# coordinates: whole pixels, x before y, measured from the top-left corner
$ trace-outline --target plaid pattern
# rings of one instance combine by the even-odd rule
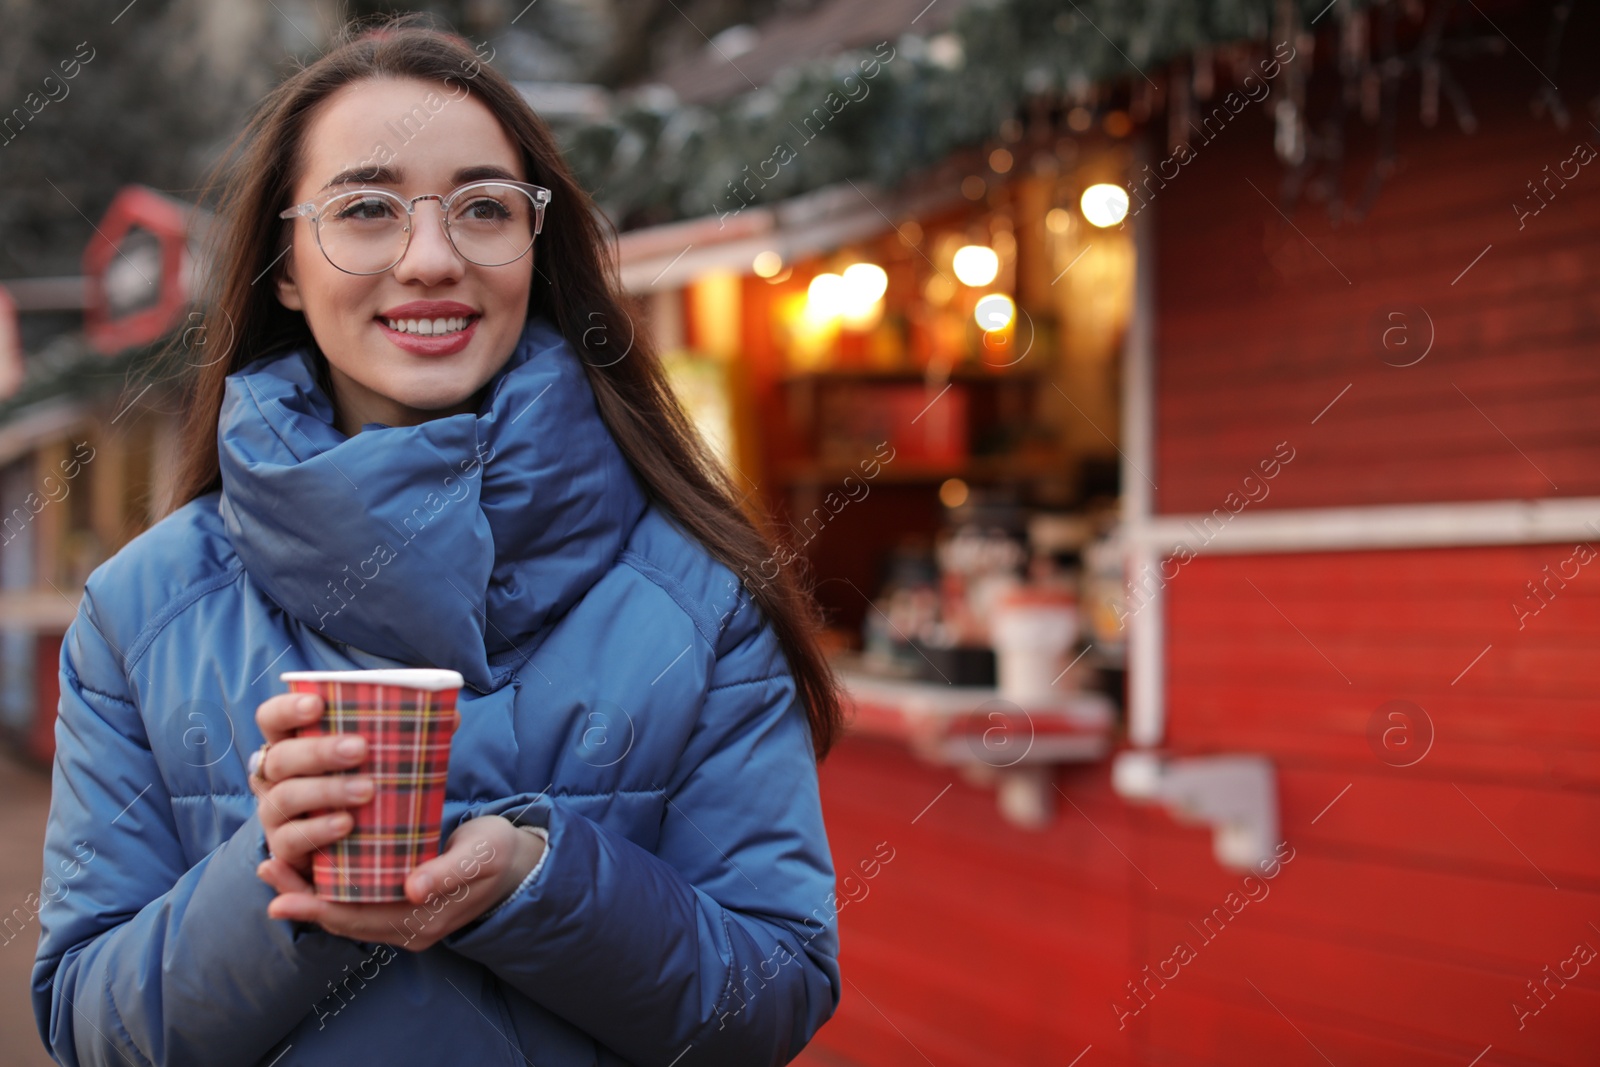
[[[440,853],[442,812],[452,735],[458,723],[457,689],[430,691],[405,686],[326,681],[291,680],[290,691],[317,694],[327,705],[322,721],[297,731],[297,736],[319,736],[331,733],[360,733],[368,739],[367,759],[348,774],[370,776],[376,784],[374,800],[349,810],[355,819],[352,830],[338,841],[317,851],[313,857],[314,886],[319,897],[345,902],[404,901],[403,882],[412,869]]]

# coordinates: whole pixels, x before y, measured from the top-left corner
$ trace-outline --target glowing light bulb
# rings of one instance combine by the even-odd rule
[[[1106,183],[1100,183],[1091,186],[1084,191],[1080,200],[1080,207],[1085,218],[1093,225],[1104,228],[1116,225],[1126,217],[1129,206],[1129,198],[1126,190],[1119,186]]]
[[[974,315],[977,325],[986,332],[991,332],[1005,329],[1014,321],[1016,313],[1015,304],[1008,295],[997,293],[991,293],[981,298],[977,303]]]
[[[835,319],[841,316],[846,306],[846,283],[842,276],[832,273],[823,273],[814,277],[808,286],[806,312],[807,317],[815,321],[825,321]]]
[[[888,278],[884,269],[874,264],[862,262],[850,265],[843,273],[843,278],[847,285],[852,302],[869,305],[879,299],[887,292]]]
[[[995,251],[985,246],[967,245],[957,250],[953,259],[953,268],[959,280],[964,284],[974,287],[984,286],[992,282],[998,274],[999,266],[999,258]]]
[[[783,268],[783,259],[776,251],[767,250],[756,255],[753,262],[752,268],[755,274],[763,278],[771,278],[777,275]]]
[[[888,278],[883,268],[871,263],[860,262],[851,265],[843,271],[843,300],[842,315],[847,324],[857,329],[866,329],[874,325],[881,310],[880,302],[887,290]]]

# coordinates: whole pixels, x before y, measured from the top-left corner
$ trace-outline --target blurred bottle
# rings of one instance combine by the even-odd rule
[[[1126,661],[1126,635],[1125,546],[1116,528],[1112,527],[1104,535],[1087,546],[1084,551],[1084,567],[1083,596],[1087,634],[1105,662],[1119,666]]]

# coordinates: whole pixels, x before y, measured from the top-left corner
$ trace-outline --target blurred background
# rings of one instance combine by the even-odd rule
[[[617,230],[620,274],[691,412],[751,502],[773,514],[814,582],[853,709],[850,733],[820,769],[841,907],[843,1002],[800,1061],[828,1065],[1597,1064],[1600,1054],[1600,600],[1600,166],[1600,17],[1584,4],[1455,0],[485,0],[409,5],[271,0],[0,0],[0,849],[0,1064],[48,1064],[29,1006],[61,638],[88,573],[165,512],[174,473],[180,378],[150,372],[174,337],[196,365],[219,335],[197,300],[207,275],[202,181],[268,87],[332,45],[346,18],[426,9],[520,86]]]

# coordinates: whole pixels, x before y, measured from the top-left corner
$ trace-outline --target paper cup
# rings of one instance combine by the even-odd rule
[[[388,902],[405,900],[404,881],[413,868],[439,854],[443,804],[452,736],[459,720],[456,697],[464,679],[458,672],[433,669],[394,669],[386,670],[294,671],[279,675],[292,692],[319,695],[326,705],[322,720],[296,731],[296,737],[355,732],[367,738],[367,756],[361,765],[342,774],[368,776],[376,783],[372,801],[349,809],[355,822],[349,834],[313,853],[313,877],[316,895],[340,902]]]
[[[1077,640],[1078,620],[1075,602],[1065,594],[1054,590],[1019,590],[1000,599],[991,616],[991,634],[997,656],[998,687],[1003,698],[1020,704],[1049,703],[1070,685],[1059,687],[1055,684],[1061,676],[1063,658]]]

